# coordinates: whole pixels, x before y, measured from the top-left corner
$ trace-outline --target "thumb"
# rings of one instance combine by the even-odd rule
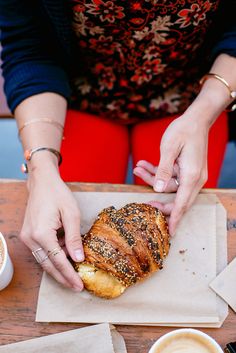
[[[153,187],[156,192],[163,192],[171,179],[173,174],[175,159],[175,155],[170,153],[166,154],[161,152],[161,156],[159,165],[158,166],[157,171],[155,175],[154,183]]]
[[[81,262],[84,261],[84,254],[82,242],[80,234],[80,218],[79,211],[75,213],[75,211],[73,216],[72,212],[66,211],[62,216],[62,221],[65,233],[65,241],[66,247],[72,259],[77,262]]]

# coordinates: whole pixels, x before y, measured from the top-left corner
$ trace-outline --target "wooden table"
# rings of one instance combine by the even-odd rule
[[[9,287],[0,293],[0,344],[6,344],[81,327],[86,325],[78,324],[60,324],[35,323],[35,317],[37,298],[42,272],[40,266],[36,263],[29,250],[18,240],[17,236],[21,228],[27,197],[26,182],[3,180],[0,183],[0,230],[5,235],[8,245],[10,254],[14,264],[15,271],[13,280]],[[118,331],[122,334],[126,342],[128,353],[146,353],[155,340],[165,333],[174,329],[172,328],[136,326],[125,326],[116,326]],[[228,260],[231,261],[236,255],[236,190],[213,190],[227,210],[228,214]],[[223,348],[227,342],[236,341],[236,314],[230,310],[229,314],[221,329],[201,329],[216,339]],[[134,192],[149,192],[152,190],[148,187],[126,185],[94,184],[84,184],[74,183],[69,185],[73,191],[111,191]],[[207,190],[204,192],[212,192],[212,190]]]

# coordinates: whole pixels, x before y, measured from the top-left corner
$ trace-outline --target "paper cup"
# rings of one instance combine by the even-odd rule
[[[1,232],[0,235],[0,290],[2,290],[7,287],[11,280],[13,276],[13,266],[12,262],[8,253],[7,244]]]
[[[165,353],[167,351],[171,353],[178,352],[185,353],[192,352],[218,353],[225,353],[219,345],[213,338],[199,330],[188,328],[180,329],[172,331],[164,335],[157,340],[151,348],[148,353]],[[192,349],[195,347],[195,350]]]

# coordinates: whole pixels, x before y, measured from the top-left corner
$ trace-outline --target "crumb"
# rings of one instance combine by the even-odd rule
[[[179,250],[180,255],[181,254],[183,254],[188,250],[186,249],[182,249],[184,250]]]
[[[197,273],[193,272],[191,273],[194,275]]]
[[[185,258],[184,259],[183,257],[182,262],[185,262]]]
[[[205,250],[205,247],[203,247],[202,250]]]
[[[207,278],[207,275],[204,276]]]

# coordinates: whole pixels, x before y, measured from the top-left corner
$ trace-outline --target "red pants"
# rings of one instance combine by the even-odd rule
[[[165,130],[170,123],[176,116],[157,120],[151,120],[135,124],[131,126],[121,125],[111,121],[85,113],[70,110],[67,114],[64,134],[65,138],[62,143],[61,151],[63,158],[63,162],[60,168],[62,178],[66,181],[95,182],[124,183],[126,175],[129,154],[132,153],[134,167],[141,158],[147,160],[157,166],[160,154],[159,147],[161,138]],[[225,149],[228,139],[228,130],[227,117],[226,113],[222,113],[210,130],[209,143],[208,166],[209,177],[205,187],[216,187],[224,155]],[[135,177],[135,183],[140,184],[145,184],[137,177]]]

